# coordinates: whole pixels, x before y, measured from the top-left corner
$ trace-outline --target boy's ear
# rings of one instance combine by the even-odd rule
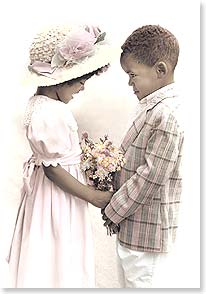
[[[164,77],[168,72],[168,67],[166,63],[162,61],[158,62],[157,62],[155,66],[156,68],[157,77],[160,78]]]

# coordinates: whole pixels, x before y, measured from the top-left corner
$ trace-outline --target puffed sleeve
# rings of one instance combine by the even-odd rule
[[[77,132],[77,124],[69,110],[66,113],[65,109],[58,104],[48,104],[43,107],[37,112],[32,115],[31,123],[28,127],[27,134],[30,145],[34,153],[35,157],[42,163],[46,166],[52,165],[56,167],[58,163],[61,163],[61,159],[69,154],[72,150],[72,144],[73,132]]]

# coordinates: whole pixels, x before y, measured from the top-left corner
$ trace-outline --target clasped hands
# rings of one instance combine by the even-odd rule
[[[104,225],[107,229],[107,234],[111,236],[112,234],[116,234],[119,230],[119,225],[118,225],[114,223],[107,217],[105,213],[105,209],[112,197],[113,193],[108,191],[105,192],[105,191],[96,190],[94,186],[89,185],[89,188],[94,191],[95,191],[93,199],[89,202],[95,206],[102,209],[101,210],[102,218],[104,222]]]
[[[106,216],[105,212],[105,208],[103,209],[101,209],[102,217],[102,218],[105,222],[104,221],[104,225],[107,229],[107,234],[111,236],[112,234],[116,234],[118,233],[120,228],[119,225],[118,225],[113,222]]]

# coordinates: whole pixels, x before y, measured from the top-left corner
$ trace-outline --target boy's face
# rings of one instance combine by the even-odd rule
[[[133,88],[134,93],[137,97],[140,100],[160,88],[160,82],[158,78],[155,66],[153,66],[153,67],[138,63],[135,59],[132,54],[125,54],[121,59],[121,66],[126,73],[128,74],[129,78],[129,86],[132,86]]]

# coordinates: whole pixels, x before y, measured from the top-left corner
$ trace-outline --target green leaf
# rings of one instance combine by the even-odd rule
[[[99,42],[103,41],[106,35],[106,32],[104,32],[100,34],[97,39],[95,43],[95,44]]]
[[[65,60],[60,56],[58,52],[52,57],[51,64],[52,69],[54,67],[60,67],[64,65],[65,64]]]

